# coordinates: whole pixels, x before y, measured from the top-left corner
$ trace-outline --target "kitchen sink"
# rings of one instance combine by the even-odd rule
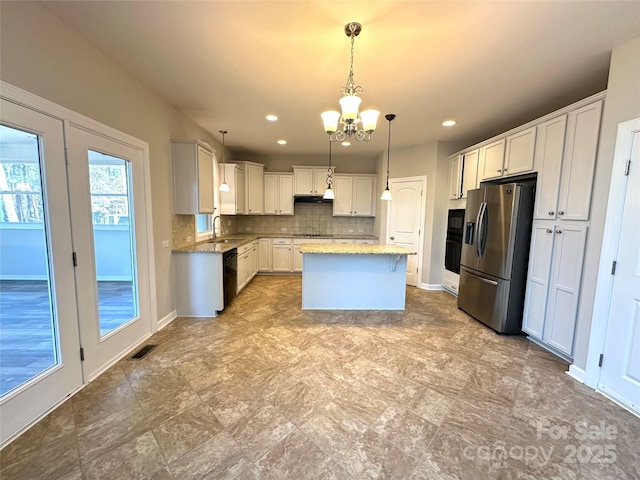
[[[227,239],[213,240],[212,243],[222,243],[226,244],[231,243],[236,243],[240,241],[239,239],[229,238]]]

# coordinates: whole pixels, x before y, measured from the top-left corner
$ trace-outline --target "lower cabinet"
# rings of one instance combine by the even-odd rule
[[[271,238],[262,238],[258,240],[258,272],[272,272],[272,253]]]
[[[570,358],[573,354],[574,338],[587,232],[587,226],[578,226],[547,222],[537,222],[533,225],[523,321],[523,330],[535,339]]]
[[[293,265],[292,240],[291,238],[275,238],[271,240],[272,246],[272,272],[291,272]]]
[[[254,277],[258,270],[258,242],[257,240],[250,243],[238,247],[237,272],[237,292],[239,293]]]
[[[176,296],[176,311],[179,316],[200,317],[215,317],[218,311],[224,309],[223,280],[223,263],[221,254],[210,254],[188,253],[172,253],[175,272]]]

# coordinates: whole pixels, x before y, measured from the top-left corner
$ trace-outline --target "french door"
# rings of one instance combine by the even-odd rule
[[[151,323],[147,248],[148,244],[146,225],[143,151],[72,124],[69,129],[68,174],[71,186],[70,197],[74,250],[77,265],[75,271],[78,296],[79,326],[84,359],[83,366],[86,380],[92,380],[115,361],[151,334]]]
[[[83,382],[80,357],[74,270],[72,259],[72,239],[66,176],[63,125],[62,121],[2,99],[0,129],[0,251],[2,274],[0,286],[0,439],[2,443],[81,386]]]
[[[40,99],[36,101],[35,110],[22,105],[30,105],[31,97],[18,95],[16,102],[10,97],[1,100],[0,119],[0,446],[4,444],[27,426],[105,370],[152,333],[153,280],[150,273],[153,247],[148,219],[148,161],[146,144]]]

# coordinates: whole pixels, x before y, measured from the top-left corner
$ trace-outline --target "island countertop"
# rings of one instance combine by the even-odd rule
[[[360,244],[302,244],[300,252],[304,254],[326,254],[349,255],[416,255],[416,252],[405,247],[394,245]]]

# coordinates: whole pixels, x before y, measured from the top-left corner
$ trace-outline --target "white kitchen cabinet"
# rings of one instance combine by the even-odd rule
[[[237,249],[238,253],[237,262],[237,293],[239,293],[254,277],[258,270],[258,242],[257,240],[241,246]]]
[[[285,173],[264,173],[264,213],[270,215],[294,215],[293,192],[293,187],[294,179],[293,174]]]
[[[328,167],[303,167],[293,166],[294,176],[294,195],[322,195],[327,188],[326,180],[329,168]],[[332,175],[336,168],[331,167]]]
[[[462,194],[462,184],[463,180],[462,176],[463,170],[463,159],[464,155],[460,154],[461,155],[455,155],[449,158],[449,199],[455,200],[461,198]]]
[[[254,215],[263,213],[264,192],[263,175],[264,165],[245,161],[233,163],[226,163],[219,166],[220,172],[220,181],[226,180],[230,188],[229,192],[220,192],[221,209],[221,213],[225,215],[232,215],[249,214]]]
[[[539,172],[535,206],[534,218],[539,219],[582,221],[589,219],[592,191],[603,101],[598,101],[570,112],[562,116],[544,123],[539,128],[537,144],[536,165]]]
[[[461,198],[466,198],[469,190],[478,188],[478,183],[477,179],[478,175],[479,151],[478,149],[471,151],[464,154],[462,164],[463,169],[462,180],[462,193]]]
[[[174,195],[174,214],[214,214],[214,179],[213,175],[214,161],[213,151],[209,145],[197,140],[172,140],[173,187]]]
[[[264,199],[264,185],[263,181],[264,165],[251,163],[247,162],[245,165],[246,177],[246,194],[247,214],[251,215],[262,214],[264,209],[263,205]]]
[[[258,242],[258,271],[263,272],[272,272],[272,253],[271,238],[261,238]]]
[[[369,217],[375,215],[374,189],[376,181],[376,175],[334,175],[334,192],[335,198],[333,202],[333,216],[358,216]]]
[[[529,172],[533,171],[534,165],[534,157],[536,138],[536,125],[525,130],[509,135],[506,140],[504,166],[503,167],[502,176],[510,176]]]
[[[537,340],[570,358],[573,354],[573,347],[579,297],[587,232],[587,226],[548,222],[535,222],[532,233],[529,265],[523,323],[523,330]]]
[[[480,148],[480,180],[483,181],[502,177],[503,175],[504,156],[505,148],[505,140],[504,138]]]
[[[538,125],[536,144],[535,167],[538,172],[535,204],[534,209],[534,219],[541,220],[549,219],[555,220],[558,200],[558,196],[566,129],[567,115],[562,115]]]
[[[219,177],[221,181],[226,181],[229,187],[229,192],[220,192],[220,212],[224,215],[246,214],[245,201],[245,176],[244,165],[226,163],[219,165],[220,172]]]
[[[275,238],[271,240],[272,244],[272,272],[291,272],[293,268],[292,238]]]
[[[354,242],[354,244],[377,244],[378,242],[376,240],[372,239],[355,239]]]
[[[335,244],[354,244],[354,240],[352,239],[334,239],[333,242]]]
[[[480,180],[484,181],[504,177],[521,174],[533,171],[536,134],[536,127],[534,126],[526,130],[520,131],[485,146],[480,149]]]

